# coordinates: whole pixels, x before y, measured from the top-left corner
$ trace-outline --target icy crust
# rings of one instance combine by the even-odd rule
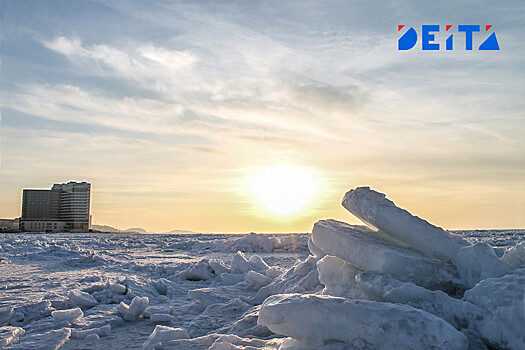
[[[356,276],[356,282],[364,293],[373,300],[404,304],[426,311],[443,319],[459,330],[468,335],[472,343],[482,341],[494,347],[504,349],[522,349],[524,344],[519,341],[520,334],[515,333],[515,329],[506,327],[500,318],[496,316],[488,309],[476,305],[467,301],[456,299],[449,296],[441,291],[431,291],[413,284],[402,282],[388,275],[372,272],[366,272]]]
[[[502,346],[502,348],[519,349],[525,349],[525,268],[519,268],[504,276],[499,278],[492,278],[486,279],[480,282],[473,288],[465,292],[463,300],[470,302],[482,308],[489,310],[500,319],[504,327],[515,335],[515,342],[509,341],[508,346]]]
[[[358,187],[347,192],[343,199],[342,204],[346,209],[368,225],[379,230],[383,233],[385,238],[389,239],[398,244],[415,249],[441,260],[448,261],[453,258],[458,250],[463,247],[470,244],[460,237],[447,232],[441,228],[437,227],[418,217],[411,214],[407,211],[398,207],[390,200],[386,198],[386,195],[370,189],[369,187]]]
[[[314,244],[324,251],[345,261],[357,268],[364,271],[375,271],[387,273],[403,280],[410,281],[430,289],[452,289],[454,281],[458,281],[457,274],[453,267],[449,264],[416,251],[398,246],[379,238],[375,232],[364,226],[356,226],[333,220],[321,220],[314,225],[312,236]]]
[[[267,327],[275,333],[291,337],[302,343],[305,349],[320,349],[331,344],[343,343],[339,348],[376,349],[380,350],[401,349],[439,349],[444,350],[451,349],[468,349],[468,342],[467,337],[440,318],[418,309],[405,305],[400,305],[370,301],[359,301],[329,296],[314,295],[287,294],[271,296],[263,303],[259,316],[258,323]]]

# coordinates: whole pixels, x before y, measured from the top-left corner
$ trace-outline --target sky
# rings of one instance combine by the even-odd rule
[[[309,232],[318,219],[334,218],[352,223],[360,223],[339,204],[346,190],[366,185],[384,193],[398,205],[446,229],[525,228],[525,21],[524,1],[437,1],[217,1],[37,1],[1,0],[0,95],[0,218],[20,217],[22,188],[50,188],[52,184],[73,180],[91,182],[93,223],[121,228],[139,227],[158,232],[180,229],[207,232]],[[456,34],[453,51],[422,51],[420,43],[410,51],[397,51],[398,24],[421,30],[421,24],[452,24]],[[465,39],[457,31],[457,24],[493,24],[501,51],[464,51]],[[443,46],[447,35],[441,32],[434,35]],[[479,45],[485,34],[477,33],[472,40]]]

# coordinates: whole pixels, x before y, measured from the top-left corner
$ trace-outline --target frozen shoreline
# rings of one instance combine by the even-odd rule
[[[0,234],[0,344],[9,349],[45,348],[54,349],[154,349],[162,345],[164,349],[380,349],[394,346],[414,349],[437,344],[432,338],[440,339],[439,349],[470,349],[486,349],[485,343],[499,349],[519,349],[523,340],[516,336],[523,329],[522,298],[525,276],[523,261],[525,230],[484,230],[454,231],[463,242],[451,253],[442,245],[439,256],[450,254],[452,260],[441,260],[425,255],[412,247],[399,246],[366,229],[326,220],[316,224],[313,234],[277,235],[170,234],[88,233],[52,234]],[[386,333],[376,326],[396,321],[418,330],[415,336],[403,326]],[[446,284],[429,283],[438,273]],[[405,273],[412,261],[419,261],[409,273]],[[489,290],[498,290],[497,296],[490,296]],[[428,339],[419,337],[418,333],[425,333]],[[337,314],[340,307],[348,312]]]

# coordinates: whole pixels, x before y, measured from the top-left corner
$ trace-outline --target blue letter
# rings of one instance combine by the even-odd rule
[[[417,34],[415,30],[411,27],[405,34],[398,39],[398,50],[408,50],[414,47],[417,41]]]
[[[472,33],[475,32],[479,32],[480,30],[480,25],[460,25],[459,24],[458,29],[459,32],[464,31],[466,34],[466,50],[472,50]]]
[[[498,42],[496,37],[496,33],[494,32],[479,46],[479,50],[500,50]]]
[[[439,32],[439,25],[422,25],[422,50],[439,50],[439,43],[429,43],[434,40],[434,35],[429,33],[431,32],[429,31]]]
[[[453,34],[451,34],[446,40],[446,50],[453,50]]]

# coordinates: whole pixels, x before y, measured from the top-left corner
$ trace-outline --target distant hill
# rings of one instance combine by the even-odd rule
[[[158,232],[148,231],[144,230],[146,229],[140,228],[131,228],[119,230],[119,229],[106,225],[92,225],[92,229],[95,231],[105,232],[112,233],[130,233],[149,234],[153,234]],[[193,231],[187,230],[179,230],[175,229],[177,230],[172,230],[167,232],[163,232],[163,234],[196,234],[198,233]]]
[[[168,232],[164,232],[167,234],[196,234],[198,233],[193,231],[187,230],[172,230]]]
[[[142,228],[129,228],[125,230],[121,230],[121,232],[132,233],[138,233],[145,234],[149,233],[144,229]]]
[[[113,227],[106,225],[92,225],[92,229],[96,231],[106,232],[113,233],[137,233],[144,234],[148,233],[145,229],[141,228],[130,228],[122,230],[119,230]]]

